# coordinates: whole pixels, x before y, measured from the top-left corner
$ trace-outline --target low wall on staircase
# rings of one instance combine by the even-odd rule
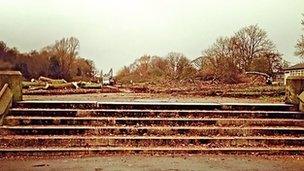
[[[22,74],[18,71],[0,71],[0,89],[6,84],[8,84],[8,86],[10,89],[13,95],[13,102],[20,101],[22,100]]]
[[[303,105],[304,103],[304,76],[289,76],[286,81],[286,89],[285,102],[291,104],[296,105],[294,106],[299,106],[299,109],[302,111],[304,111]]]

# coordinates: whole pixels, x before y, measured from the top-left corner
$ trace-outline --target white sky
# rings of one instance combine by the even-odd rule
[[[94,60],[97,68],[107,71],[112,67],[116,71],[123,66],[129,64],[142,55],[147,54],[164,56],[171,51],[181,52],[191,59],[200,56],[202,50],[207,48],[220,36],[228,36],[245,26],[252,24],[257,24],[268,32],[269,36],[277,46],[278,50],[284,54],[284,58],[293,63],[298,62],[298,58],[293,55],[295,43],[302,33],[300,23],[301,15],[304,11],[304,0],[178,0],[55,0],[0,0],[0,40],[5,41],[10,46],[15,46],[21,51],[28,51],[34,49],[39,49],[64,37],[74,36],[80,40],[80,56]]]

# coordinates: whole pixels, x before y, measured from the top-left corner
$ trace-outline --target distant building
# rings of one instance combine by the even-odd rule
[[[304,63],[301,63],[297,64],[285,69],[284,74],[284,85],[286,84],[286,80],[288,76],[304,76]]]

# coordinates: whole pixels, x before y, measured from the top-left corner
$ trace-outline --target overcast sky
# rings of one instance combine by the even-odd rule
[[[276,45],[279,51],[283,54],[285,59],[293,63],[298,61],[297,57],[294,57],[295,45],[302,32],[300,23],[301,15],[304,11],[304,0],[137,0],[37,0],[0,0],[0,40],[4,41],[10,46],[16,47],[22,52],[40,48],[64,37],[74,36],[80,40],[80,56],[94,60],[98,69],[108,70],[112,67],[116,71],[123,66],[131,63],[137,58],[145,54],[164,56],[170,51],[181,52],[191,59],[198,57],[204,49],[208,48],[219,36],[229,36],[241,28],[253,24],[257,24],[268,32],[269,37]]]

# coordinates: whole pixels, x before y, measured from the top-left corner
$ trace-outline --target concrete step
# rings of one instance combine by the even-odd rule
[[[271,147],[300,147],[304,145],[304,137],[292,137],[288,136],[274,137],[269,136],[241,137],[228,137],[226,136],[220,137],[214,136],[216,137],[184,136],[31,136],[25,135],[27,136],[4,136],[0,137],[1,145],[0,143],[0,148],[25,147],[23,148],[34,147],[80,147],[165,147],[184,147],[188,146],[205,147]]]
[[[76,108],[79,109],[94,109],[98,108],[97,103],[97,101],[20,101],[13,104],[14,107],[21,108],[42,108],[46,109],[55,108],[68,108],[72,109]]]
[[[22,101],[15,104],[14,103],[14,107],[19,108],[60,108],[95,109],[97,108],[102,109],[150,109],[157,110],[155,109],[162,110],[183,110],[181,109],[190,110],[263,110],[288,111],[293,109],[294,107],[293,105],[285,104],[260,103],[180,103],[158,102],[105,102],[87,101],[89,102],[83,101]]]
[[[176,135],[170,136],[90,136],[68,135],[61,135],[57,136],[43,135],[5,135],[7,136],[2,136],[1,135],[0,140],[21,140],[38,139],[36,140],[45,139],[54,139],[61,140],[78,139],[82,140],[107,139],[124,139],[139,140],[143,139],[160,140],[172,139],[175,140],[194,140],[198,139],[209,140],[233,140],[237,139],[242,140],[304,140],[304,137],[292,136],[248,136],[244,137],[232,136],[184,136],[174,136]]]
[[[106,154],[132,154],[136,153],[145,154],[203,154],[265,154],[270,155],[274,154],[279,155],[277,154],[284,155],[284,154],[303,155],[304,153],[304,147],[285,147],[287,148],[281,147],[270,148],[264,147],[254,147],[250,148],[248,147],[242,148],[238,147],[234,148],[227,147],[219,148],[197,147],[72,147],[70,148],[50,147],[47,148],[0,148],[0,153],[3,156],[8,155],[6,156],[14,155],[18,156],[23,155],[35,155],[33,156],[49,154],[48,156],[52,155],[56,155],[56,154],[60,156],[65,155],[78,154],[83,155],[87,154],[92,155],[97,154],[95,155]]]
[[[151,154],[158,153],[162,154],[217,153],[241,153],[250,154],[254,153],[271,154],[304,154],[304,113],[293,111],[293,106],[285,104],[263,104],[241,103],[176,103],[154,102],[118,102],[76,101],[23,101],[15,104],[5,119],[5,125],[0,127],[0,156],[12,155],[59,154],[89,154],[144,153]]]
[[[50,109],[34,108],[36,109],[28,108],[11,108],[10,111],[10,115],[15,116],[61,116],[76,117],[80,116],[101,117],[203,117],[207,117],[229,118],[285,118],[304,119],[304,113],[296,111],[257,111],[235,110],[231,111],[227,110],[151,110],[129,109]]]
[[[170,126],[233,126],[295,126],[304,127],[304,119],[284,119],[244,118],[190,118],[180,117],[176,118],[148,117],[141,118],[135,117],[123,117],[119,118],[115,117],[65,117],[31,116],[7,116],[4,121],[5,125],[13,126],[22,125],[22,126],[27,125],[80,125],[103,126]]]
[[[291,135],[304,136],[304,128],[302,127],[291,126],[287,127],[286,126],[282,127],[257,127],[259,126],[251,127],[228,127],[204,126],[200,127],[196,126],[180,126],[176,127],[164,126],[86,126],[76,125],[72,126],[66,125],[44,125],[42,126],[1,126],[0,129],[1,130],[0,134],[3,135],[101,135],[135,135],[139,136],[146,135],[150,136],[155,135],[161,136],[163,135],[167,136],[172,135],[183,135],[187,136],[191,135],[200,136],[216,136],[214,135],[223,136],[251,136],[266,135],[270,136],[275,135]]]
[[[174,110],[178,109],[197,110],[216,110],[214,109],[221,110],[281,110],[279,111],[286,110],[290,110],[294,107],[293,105],[278,103],[279,104],[267,103],[182,103],[150,102],[98,102],[98,107],[104,109],[161,109]]]

